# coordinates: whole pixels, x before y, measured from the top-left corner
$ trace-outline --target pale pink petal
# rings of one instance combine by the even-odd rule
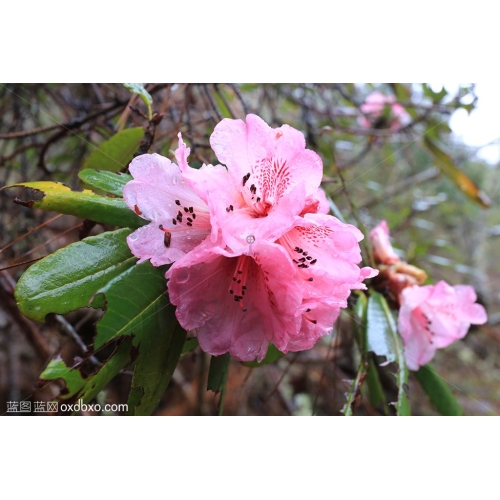
[[[204,240],[211,231],[210,219],[207,205],[184,180],[178,166],[161,156],[156,154],[139,156],[133,160],[129,169],[134,178],[123,187],[124,199],[128,206],[144,219],[152,221],[149,225],[129,236],[127,240],[132,252],[143,261],[150,258],[152,264],[156,266],[173,262]]]
[[[138,265],[149,258],[153,266],[159,266],[171,263],[183,256],[185,252],[180,249],[174,244],[165,237],[165,232],[159,229],[157,224],[150,224],[136,230],[127,237],[127,243],[133,255],[139,258]],[[168,247],[165,245],[167,241]]]
[[[410,370],[417,371],[422,366],[431,361],[435,354],[436,350],[436,346],[427,341],[423,336],[415,335],[411,335],[404,345],[404,355],[407,366]]]
[[[128,206],[144,219],[164,223],[175,217],[179,209],[176,200],[180,200],[181,206],[192,206],[197,212],[208,213],[208,207],[184,180],[181,175],[179,167],[166,158],[156,154],[147,154],[136,157],[131,163],[129,169],[134,179],[126,184],[123,189],[123,197]]]
[[[304,301],[298,313],[301,318],[301,326],[300,330],[297,334],[288,336],[288,341],[284,352],[295,352],[309,349],[314,346],[318,339],[324,336],[331,334],[333,330],[333,325],[340,313],[340,308],[338,304],[326,301]]]
[[[182,172],[186,172],[190,170],[190,168],[188,165],[187,158],[190,153],[190,148],[188,148],[182,139],[182,135],[179,131],[178,138],[178,147],[174,153],[177,163],[179,167]]]

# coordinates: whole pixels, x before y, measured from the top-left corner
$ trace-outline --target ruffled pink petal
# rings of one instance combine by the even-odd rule
[[[306,350],[312,348],[319,338],[331,334],[333,330],[333,325],[340,313],[340,306],[336,303],[325,301],[312,301],[304,301],[298,313],[301,319],[301,325],[300,330],[297,334],[288,336],[288,341],[283,352],[294,352]]]
[[[364,288],[362,280],[378,272],[369,268],[360,269],[357,264],[362,260],[358,241],[363,237],[362,233],[353,226],[343,223],[334,217],[326,215],[309,213],[302,217],[297,217],[295,221],[295,227],[282,236],[278,241],[288,252],[303,282],[306,298],[329,298],[336,301],[341,307],[345,307],[351,289]]]
[[[241,185],[242,193],[249,206],[259,198],[263,203],[273,204],[299,184],[303,185],[307,196],[315,193],[321,181],[323,168],[321,159],[315,152],[305,149],[305,140],[302,133],[287,125],[272,130],[262,119],[255,115],[247,115],[245,123],[240,120],[223,119],[216,127],[210,139],[211,145],[219,160],[226,165],[235,185]],[[297,210],[298,214],[302,207]]]
[[[271,341],[279,348],[281,332],[288,331],[292,333],[299,328],[295,314],[302,301],[302,291],[293,278],[294,270],[284,250],[277,245],[265,242],[256,243],[252,251],[252,256],[225,257],[219,247],[211,247],[206,241],[171,267],[167,274],[170,299],[177,307],[176,314],[181,325],[187,329],[195,329],[201,348],[210,354],[219,355],[228,352],[237,359],[243,361],[262,360]]]
[[[207,206],[184,179],[179,167],[160,155],[152,155],[142,155],[134,159],[129,168],[134,179],[126,184],[123,189],[124,199],[128,206],[144,219],[152,221],[150,225],[130,235],[128,241],[131,251],[143,261],[149,258],[154,266],[173,262],[204,240],[211,231],[211,224]],[[178,155],[186,160],[189,149]],[[149,245],[147,238],[151,238]]]
[[[330,210],[330,207],[324,191],[322,188],[318,188],[316,192],[312,195],[306,198],[305,205],[300,215],[302,217],[307,213],[313,213],[328,214]]]
[[[179,167],[166,158],[156,154],[147,154],[136,157],[131,163],[129,169],[134,179],[126,184],[123,189],[124,199],[128,206],[144,219],[164,223],[173,218],[177,215],[179,207],[175,200],[180,200],[181,205],[191,207],[202,213],[208,213],[208,207],[184,180],[181,175]]]
[[[404,355],[407,366],[410,370],[417,371],[422,366],[431,361],[435,354],[436,350],[436,346],[427,341],[423,336],[417,335],[411,335],[405,343],[404,348]]]

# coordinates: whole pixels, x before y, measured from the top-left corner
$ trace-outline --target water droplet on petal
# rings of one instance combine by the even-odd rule
[[[255,242],[255,237],[252,235],[250,235],[246,237],[246,239],[247,243],[251,244]]]
[[[133,233],[129,235],[129,239],[132,241],[136,241],[138,238],[138,236],[135,231],[134,233]]]

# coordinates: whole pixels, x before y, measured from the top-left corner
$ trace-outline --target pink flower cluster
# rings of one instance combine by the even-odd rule
[[[368,129],[373,128],[388,128],[392,131],[396,131],[406,124],[410,121],[410,116],[401,104],[397,103],[394,96],[388,96],[384,95],[379,92],[373,92],[366,97],[365,102],[361,105],[360,109],[363,115],[359,117],[358,121],[361,127]],[[387,119],[383,121],[384,126],[380,127],[381,121],[384,117]],[[388,113],[386,117],[384,113]]]
[[[389,232],[386,221],[382,222],[370,232],[370,240],[373,248],[375,260],[384,267],[382,274],[387,276],[389,285],[398,295],[400,306],[398,321],[398,329],[403,341],[405,352],[405,360],[409,369],[416,370],[430,361],[438,348],[443,348],[464,337],[467,333],[471,324],[484,324],[488,320],[484,306],[476,303],[477,298],[473,287],[466,285],[451,286],[442,280],[435,285],[420,286],[414,283],[423,281],[422,277],[425,273],[401,261],[393,249],[389,239]]]
[[[157,154],[138,156],[128,168],[134,178],[123,189],[124,200],[138,215],[151,222],[130,235],[127,241],[132,252],[141,262],[148,259],[156,266],[173,263],[166,274],[170,299],[176,307],[176,315],[183,328],[194,331],[203,350],[213,355],[230,354],[240,361],[263,360],[270,342],[283,352],[307,350],[322,336],[330,332],[352,289],[364,289],[363,280],[376,275],[378,271],[357,265],[361,260],[359,242],[363,237],[359,230],[327,214],[328,204],[320,185],[323,168],[319,155],[305,148],[304,134],[287,125],[273,129],[257,116],[248,114],[246,121],[225,119],[217,125],[210,139],[211,146],[222,165],[204,165],[199,169],[190,168],[187,161],[190,151],[179,136],[179,145],[175,153],[177,164]]]

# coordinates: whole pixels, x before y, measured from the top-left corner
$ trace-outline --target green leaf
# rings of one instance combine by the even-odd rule
[[[491,201],[485,192],[479,189],[471,179],[455,165],[450,155],[446,154],[430,137],[426,135],[423,140],[424,146],[433,158],[436,164],[454,183],[462,192],[472,200],[484,208],[489,208],[491,205]]]
[[[459,416],[463,414],[463,411],[447,384],[442,377],[440,377],[433,367],[429,364],[422,366],[417,372],[413,373],[423,389],[427,394],[431,402],[441,415],[450,416]]]
[[[47,381],[60,379],[64,381],[66,387],[60,394],[57,399],[59,401],[73,402],[81,399],[84,404],[88,403],[124,368],[133,361],[133,354],[132,341],[129,339],[124,339],[113,353],[99,369],[95,373],[83,375],[82,368],[82,362],[73,367],[68,367],[61,358],[57,358],[52,360],[40,376],[40,381]]]
[[[57,251],[29,267],[19,280],[15,290],[15,297],[21,312],[27,317],[36,321],[44,321],[47,314],[52,313],[64,314],[82,307],[87,307],[95,293],[108,283],[112,279],[118,276],[134,266],[137,259],[131,254],[126,241],[126,236],[131,233],[130,229],[121,229],[113,232],[106,232],[96,236],[89,237]]]
[[[133,336],[133,345],[137,348],[135,365],[128,405],[129,415],[150,415],[158,404],[169,383],[179,359],[185,342],[186,333],[179,325],[175,315],[175,308],[169,304],[165,276],[165,267],[154,267],[147,261],[130,268],[100,289],[97,296],[104,294],[107,306],[105,315],[98,324],[94,347],[98,349],[112,340],[124,336]]]
[[[172,377],[180,357],[186,337],[186,333],[180,326],[174,314],[175,308],[170,305],[167,309],[157,313],[158,321],[168,323],[164,330],[157,330],[151,329],[145,330],[141,336],[139,346],[139,354],[135,366],[128,403],[128,414],[133,415],[150,415],[158,405]]]
[[[277,349],[274,344],[270,343],[266,355],[263,360],[259,362],[258,361],[244,362],[240,363],[247,367],[253,368],[261,366],[267,364],[273,363],[282,358],[285,354]]]
[[[109,139],[98,145],[87,158],[83,165],[83,169],[92,169],[117,172],[126,168],[132,159],[134,154],[137,150],[144,135],[144,131],[142,127],[138,127],[123,130],[114,135]]]
[[[166,330],[172,322],[169,318],[166,309],[169,303],[165,277],[165,267],[154,267],[147,261],[138,265],[134,265],[115,277],[98,290],[96,297],[101,293],[105,295],[107,308],[106,313],[98,324],[96,337],[93,344],[97,350],[114,338],[126,335],[142,336],[145,331],[154,330],[159,336],[161,331]]]
[[[151,105],[153,101],[152,96],[148,93],[143,84],[139,83],[124,83],[123,86],[132,93],[140,95],[141,98],[146,105],[148,110],[148,117],[150,121],[152,117]]]
[[[95,191],[110,194],[121,197],[123,196],[122,191],[125,184],[133,179],[133,177],[127,174],[96,170],[92,169],[86,169],[79,172],[78,176],[83,183]]]
[[[367,297],[364,293],[360,292],[357,299],[354,309],[354,319],[353,317],[354,325],[354,329],[358,345],[361,351],[364,352],[367,350],[366,321],[367,305],[368,301]]]
[[[398,398],[395,404],[398,415],[410,415],[410,405],[405,391],[408,383],[408,371],[404,359],[404,353],[401,339],[398,333],[395,319],[384,297],[377,292],[373,292],[369,298],[367,309],[367,348],[379,356],[384,356],[388,362],[396,362],[398,366],[396,374],[395,373],[398,392]]]
[[[367,373],[366,382],[368,389],[370,401],[373,406],[378,409],[382,408],[383,412],[387,415],[388,414],[386,398],[379,376],[376,365],[373,359],[369,359]]]
[[[57,182],[42,181],[38,182],[28,182],[7,186],[1,189],[8,189],[16,187],[30,188],[43,194],[42,200],[35,200],[23,201],[16,198],[16,202],[25,206],[70,215],[100,223],[123,227],[137,228],[148,223],[136,215],[126,204],[122,199],[100,196],[88,190],[78,191],[72,191],[68,186]]]
[[[211,359],[208,377],[207,390],[211,390],[217,393],[221,392],[221,396],[218,414],[222,415],[228,377],[230,361],[230,357],[229,352],[220,356],[212,356]]]

